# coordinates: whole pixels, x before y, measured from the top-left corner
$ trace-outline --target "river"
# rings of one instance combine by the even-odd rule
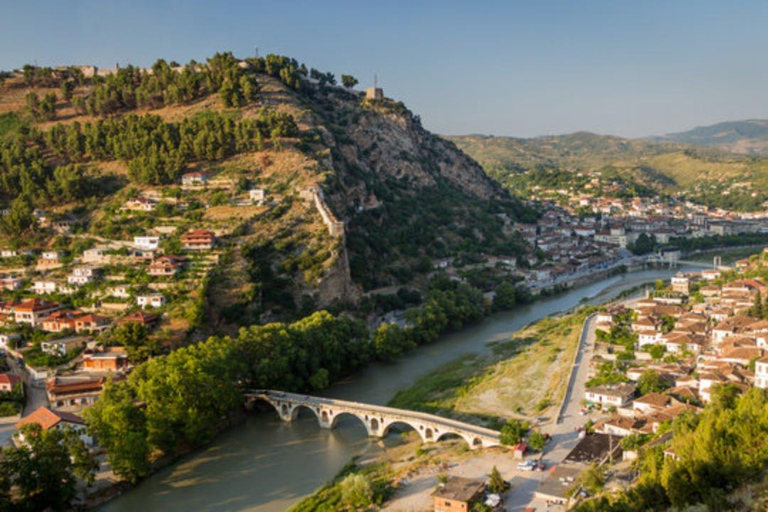
[[[208,447],[164,469],[132,490],[102,507],[101,512],[165,511],[192,512],[225,511],[272,512],[283,511],[326,482],[355,456],[381,450],[381,442],[367,438],[364,427],[351,418],[344,418],[334,430],[320,430],[312,413],[289,424],[281,422],[273,411],[251,414],[245,423],[222,434]],[[508,338],[521,327],[545,317],[566,311],[582,303],[599,304],[616,298],[621,292],[658,279],[666,279],[679,270],[654,269],[634,272],[604,279],[508,312],[495,314],[478,324],[444,336],[436,343],[417,348],[397,363],[389,365],[374,364],[353,378],[337,383],[326,391],[326,396],[385,405],[397,392],[410,386],[421,376],[466,354],[487,352],[489,342]]]

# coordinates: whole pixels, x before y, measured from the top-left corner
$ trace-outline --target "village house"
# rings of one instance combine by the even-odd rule
[[[160,236],[135,236],[133,239],[133,244],[135,248],[146,251],[153,251],[159,248]]]
[[[83,356],[82,366],[83,370],[97,372],[117,372],[125,370],[129,364],[127,355],[122,347],[110,347],[96,350],[86,350]]]
[[[69,330],[74,331],[76,327],[76,319],[83,314],[79,311],[69,310],[59,310],[54,312],[43,320],[42,325],[42,331],[58,333]]]
[[[149,212],[154,211],[157,207],[157,203],[154,201],[144,197],[138,196],[139,197],[134,197],[128,200],[121,209],[125,210],[134,211],[142,211]]]
[[[83,263],[88,264],[103,264],[108,263],[110,259],[107,254],[105,249],[96,247],[85,250],[83,253],[82,258]]]
[[[25,323],[35,327],[39,326],[42,321],[52,313],[60,309],[60,304],[43,300],[38,298],[35,298],[24,301],[12,308],[16,323]]]
[[[647,414],[664,410],[674,406],[680,405],[680,402],[670,396],[659,393],[649,393],[635,399],[632,404],[633,411],[637,414]]]
[[[136,299],[137,305],[143,308],[159,308],[166,304],[166,299],[164,295],[160,293],[152,293],[146,294],[138,295]]]
[[[16,333],[0,333],[0,352],[4,352],[10,348],[14,347],[16,342],[21,339],[21,335]]]
[[[628,404],[632,399],[635,393],[635,386],[630,384],[619,384],[617,385],[604,385],[588,388],[585,393],[585,399],[587,403],[594,404],[598,404],[617,407],[621,407]]]
[[[40,342],[40,347],[41,351],[52,356],[65,357],[70,353],[78,350],[85,345],[87,338],[79,337],[70,337]]]
[[[71,274],[68,276],[67,281],[70,285],[78,286],[82,286],[94,281],[100,273],[100,269],[92,266],[81,266],[73,269]]]
[[[149,314],[142,311],[138,311],[127,315],[117,320],[117,324],[120,325],[133,322],[140,324],[140,325],[149,327],[155,325],[160,319],[159,315]]]
[[[187,186],[203,186],[207,184],[208,180],[206,175],[202,172],[194,171],[196,172],[189,172],[182,175],[182,185]]]
[[[75,321],[75,330],[79,333],[100,333],[107,329],[111,322],[111,318],[93,314],[89,314],[79,317]]]
[[[43,295],[55,293],[58,287],[58,283],[56,281],[48,279],[41,279],[33,282],[32,287],[33,292],[38,295]]]
[[[755,362],[755,386],[762,389],[768,389],[768,357],[764,357]]]
[[[27,424],[38,424],[44,431],[66,427],[71,429],[78,433],[80,439],[88,445],[92,445],[92,438],[87,435],[87,429],[84,420],[80,417],[74,414],[62,411],[56,411],[46,407],[40,407],[31,414],[21,419],[16,425],[17,429]],[[24,436],[20,433],[16,433],[16,440],[18,444],[24,444]]]
[[[46,251],[41,253],[40,257],[37,262],[37,265],[43,267],[57,266],[61,264],[61,261],[64,256],[64,253],[57,251]]]
[[[109,289],[109,294],[115,298],[126,299],[131,297],[131,285],[124,284],[114,286]]]
[[[249,198],[252,203],[260,206],[264,204],[265,198],[265,190],[263,189],[256,188],[249,190]]]
[[[432,494],[434,501],[434,512],[466,512],[470,511],[474,503],[481,501],[483,497],[485,489],[485,482],[481,480],[452,476],[443,485],[438,487]]]
[[[181,272],[185,260],[182,258],[174,256],[163,256],[153,261],[149,266],[149,275],[157,277],[170,276],[174,276]]]
[[[216,240],[214,233],[207,230],[199,229],[190,231],[181,236],[181,242],[183,250],[209,250],[213,248]]]
[[[19,376],[8,373],[0,373],[0,393],[6,394],[11,393],[16,389],[22,389],[23,391],[23,386],[21,386],[22,381]]]
[[[20,289],[24,283],[24,279],[15,275],[11,274],[0,274],[0,290],[12,291]]]

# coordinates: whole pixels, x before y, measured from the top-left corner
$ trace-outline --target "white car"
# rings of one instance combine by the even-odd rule
[[[524,471],[532,471],[534,470],[536,466],[536,462],[532,460],[527,460],[523,462],[522,462],[517,465],[517,469]]]

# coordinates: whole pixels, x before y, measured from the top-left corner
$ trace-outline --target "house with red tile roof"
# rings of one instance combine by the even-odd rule
[[[35,298],[24,301],[12,307],[16,323],[26,323],[34,327],[39,326],[44,319],[54,312],[60,309],[60,303],[46,301],[38,298]]]
[[[188,232],[181,236],[182,249],[187,250],[209,250],[213,248],[216,240],[215,234],[209,230],[197,229]]]
[[[37,424],[44,430],[58,429],[63,428],[70,428],[77,432],[82,440],[88,445],[92,444],[92,439],[88,436],[86,426],[84,420],[79,416],[75,414],[67,412],[54,410],[43,406],[33,412],[16,423],[17,428],[30,424]],[[16,434],[18,443],[24,443],[24,436],[20,433]]]

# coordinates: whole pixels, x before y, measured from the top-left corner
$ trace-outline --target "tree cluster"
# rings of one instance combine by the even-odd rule
[[[369,361],[373,352],[367,330],[359,321],[333,316],[326,312],[318,312],[292,324],[275,323],[242,329],[236,338],[212,338],[200,344],[179,349],[166,356],[158,357],[138,366],[125,382],[107,384],[98,402],[85,413],[90,431],[107,450],[111,465],[119,475],[132,482],[148,474],[151,453],[172,454],[189,447],[199,446],[210,440],[216,429],[226,425],[232,412],[242,404],[242,392],[249,389],[317,390],[346,373],[352,372]]]

